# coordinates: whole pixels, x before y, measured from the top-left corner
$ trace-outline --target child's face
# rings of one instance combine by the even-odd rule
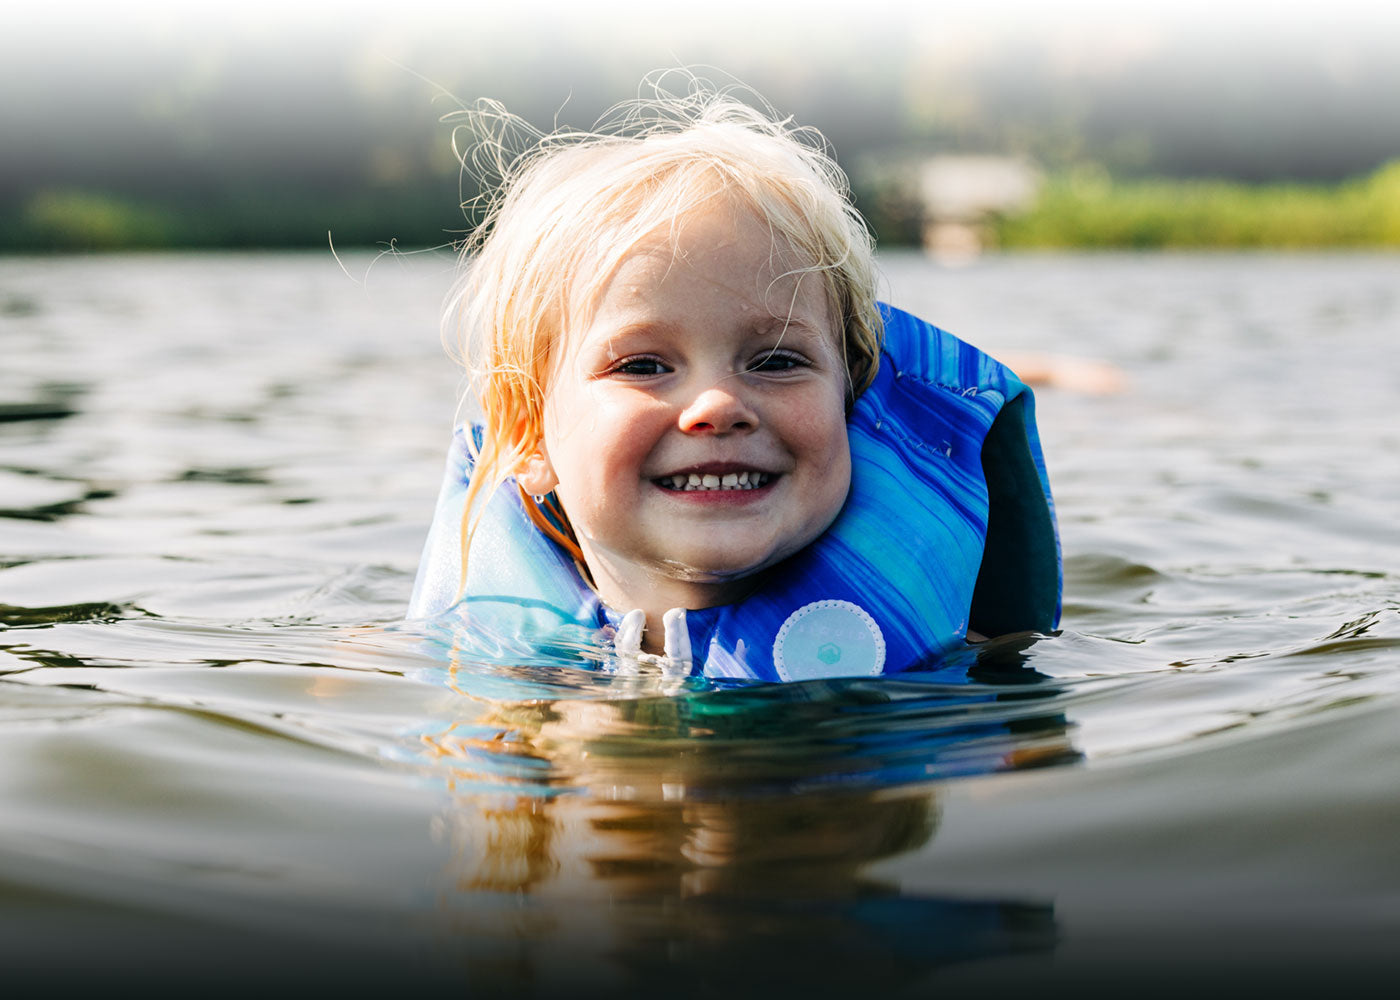
[[[755,216],[722,202],[646,239],[626,256],[601,292],[585,327],[567,331],[546,392],[544,447],[517,477],[528,493],[556,492],[569,516],[601,597],[620,611],[668,600],[663,606],[704,607],[736,600],[753,586],[739,582],[807,546],[831,524],[845,501],[850,484],[850,459],[844,407],[847,381],[838,332],[821,274],[789,275],[791,257]]]

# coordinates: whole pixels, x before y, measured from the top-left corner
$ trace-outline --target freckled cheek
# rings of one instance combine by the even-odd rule
[[[823,466],[835,472],[844,466],[849,469],[849,435],[842,400],[823,397],[785,415],[785,423],[798,449],[818,466]]]
[[[600,428],[600,433],[605,437],[620,456],[624,455],[638,462],[651,451],[670,428],[676,425],[676,417],[669,408],[654,401],[636,399],[599,397],[591,416]]]
[[[806,454],[812,455],[813,460],[836,471],[838,465],[850,463],[851,444],[846,432],[846,424],[842,423],[838,424],[813,422],[808,438],[805,442]]]
[[[561,495],[574,518],[586,517],[585,511],[599,512],[626,505],[636,490],[654,450],[670,422],[659,407],[638,407],[635,403],[604,392],[587,393],[586,404],[557,408],[550,423],[551,456],[561,480]],[[574,404],[586,399],[581,393]]]
[[[851,463],[848,444],[840,454],[832,475],[833,489],[833,501],[835,510],[839,511],[844,504],[848,496],[851,483]]]
[[[849,490],[851,469],[848,445],[844,439],[839,439],[830,443],[827,457],[820,478],[822,486],[821,493],[825,506],[837,509],[843,504]]]
[[[851,461],[847,428],[843,418],[839,423],[827,423],[821,434],[813,436],[810,445],[815,467],[820,470],[819,481],[821,485],[818,514],[834,518],[844,503],[849,492],[851,473]]]
[[[587,455],[607,445],[608,432],[616,426],[616,420],[609,410],[607,397],[590,384],[561,386],[548,395],[544,416],[546,436],[553,458],[566,464],[576,455]]]

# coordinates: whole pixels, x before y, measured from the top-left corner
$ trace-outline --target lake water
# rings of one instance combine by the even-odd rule
[[[206,986],[302,983],[350,990],[434,986],[478,994],[735,996],[796,989],[811,995],[968,995],[1006,989],[1135,992],[1218,986],[1233,976],[1288,994],[1400,971],[1400,257],[1363,255],[1006,256],[948,269],[911,254],[884,257],[889,299],[989,349],[1098,359],[1121,369],[1129,389],[1105,396],[1046,386],[1036,396],[1067,561],[1063,632],[1032,642],[994,643],[964,663],[968,684],[901,678],[718,690],[656,678],[607,676],[564,656],[454,663],[401,619],[437,488],[459,379],[438,345],[437,312],[453,268],[443,257],[347,257],[313,254],[0,259],[0,964],[12,982]]]

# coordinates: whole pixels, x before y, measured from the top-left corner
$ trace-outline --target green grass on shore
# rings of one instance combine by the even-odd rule
[[[1351,248],[1400,246],[1400,160],[1395,160],[1366,177],[1334,185],[1269,184],[1255,185],[1221,181],[1177,180],[1113,181],[1103,171],[1085,170],[1048,179],[1036,204],[1026,213],[997,220],[992,232],[1002,248]]]

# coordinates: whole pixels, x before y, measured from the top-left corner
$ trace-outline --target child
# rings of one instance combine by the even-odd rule
[[[719,94],[698,93],[653,104],[646,124],[631,116],[619,135],[556,133],[507,169],[497,200],[469,253],[455,312],[482,413],[480,426],[459,430],[409,613],[417,618],[452,610],[471,628],[547,638],[566,628],[611,632],[617,652],[715,676],[782,680],[927,667],[970,634],[1053,628],[1058,614],[1058,544],[1027,391],[1010,371],[944,332],[876,302],[872,241],[849,199],[844,176],[809,133],[791,129]]]

